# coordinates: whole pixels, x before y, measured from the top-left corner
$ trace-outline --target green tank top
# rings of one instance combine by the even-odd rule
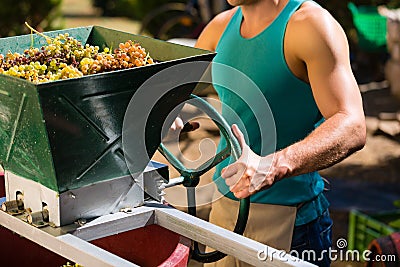
[[[255,153],[264,156],[286,147],[304,138],[314,130],[323,119],[314,100],[310,85],[297,78],[288,67],[284,55],[283,43],[286,26],[291,16],[305,0],[289,0],[289,2],[271,24],[259,34],[251,38],[243,38],[240,33],[240,27],[243,18],[241,8],[238,8],[222,35],[216,49],[217,54],[213,62],[212,70],[213,84],[222,103],[222,114],[229,124],[236,123],[245,134],[248,144]],[[251,196],[251,202],[294,206],[304,202],[306,203],[298,212],[295,225],[301,225],[316,219],[329,205],[322,193],[324,185],[320,175],[316,172],[306,174],[284,179],[276,183],[269,189],[261,191]],[[232,162],[229,158],[217,166],[214,178],[219,190],[229,198],[236,199],[220,176],[221,169]],[[222,137],[218,149],[225,147],[226,142]]]

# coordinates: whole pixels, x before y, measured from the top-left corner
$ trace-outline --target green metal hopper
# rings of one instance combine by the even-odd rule
[[[97,74],[71,79],[45,83],[37,85],[21,79],[0,75],[0,163],[6,171],[38,183],[56,192],[61,193],[115,178],[129,175],[122,148],[121,135],[125,112],[131,98],[144,81],[162,70],[183,62],[211,61],[215,54],[207,51],[166,42],[147,37],[135,35],[96,26],[55,31],[44,33],[48,36],[53,37],[61,33],[68,33],[83,43],[114,48],[120,43],[130,39],[140,43],[158,63],[136,68]],[[161,141],[161,126],[168,114],[180,103],[188,99],[194,87],[192,83],[175,88],[159,101],[149,119],[150,138],[146,138],[147,153],[150,158]],[[0,53],[4,54],[9,51],[21,53],[32,44],[32,34],[0,39]],[[39,48],[47,43],[43,37],[33,34],[33,45]],[[201,77],[205,68],[193,75]]]

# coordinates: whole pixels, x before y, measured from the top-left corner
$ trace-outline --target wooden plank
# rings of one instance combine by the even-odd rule
[[[0,225],[1,225],[18,234],[28,239],[61,256],[85,266],[107,267],[116,266],[132,267],[138,266],[102,249],[79,238],[69,234],[61,235],[63,236],[56,237],[38,228],[32,226],[23,221],[4,212],[0,212]]]
[[[165,228],[203,244],[218,250],[226,254],[231,255],[245,262],[255,266],[270,266],[283,267],[290,266],[306,267],[316,266],[312,264],[293,257],[283,252],[232,232],[187,214],[175,209],[167,208],[155,208],[155,223]]]
[[[121,212],[102,216],[76,229],[72,234],[75,236],[87,241],[89,241],[101,238],[131,230],[146,226],[147,225],[154,224],[154,208],[148,207],[143,207],[133,208],[131,213],[125,213]]]

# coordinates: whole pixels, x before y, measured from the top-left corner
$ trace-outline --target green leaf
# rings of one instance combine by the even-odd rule
[[[397,220],[390,222],[389,221],[389,226],[391,226],[391,227],[400,229],[400,219],[397,219]]]

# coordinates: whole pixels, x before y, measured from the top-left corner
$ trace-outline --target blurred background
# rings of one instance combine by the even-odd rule
[[[398,202],[400,195],[400,25],[397,9],[400,8],[400,0],[385,1],[371,0],[338,1],[334,0],[319,0],[318,3],[329,11],[343,27],[349,40],[351,64],[363,97],[368,133],[367,143],[364,149],[331,168],[320,172],[329,182],[326,193],[331,203],[331,211],[334,222],[334,242],[340,238],[345,238],[348,242],[348,249],[366,249],[371,240],[388,235],[400,229],[400,207]],[[141,34],[164,40],[178,39],[191,45],[208,21],[216,14],[231,7],[223,0],[196,1],[172,0],[45,0],[40,1],[24,0],[0,0],[1,5],[0,14],[0,37],[4,37],[30,33],[29,29],[24,25],[25,21],[40,31],[45,31],[83,26],[96,25],[137,34]],[[215,151],[202,147],[201,140],[206,138],[215,144],[219,138],[217,128],[207,119],[199,118],[201,126],[199,130],[181,135],[179,149],[186,161],[191,162]],[[185,200],[185,191],[178,187],[167,190],[167,200],[179,208]],[[201,112],[190,107],[183,111],[188,118],[201,117]],[[362,266],[360,262],[335,262],[334,266]],[[216,99],[215,92],[211,89],[200,93],[210,99]],[[209,206],[204,204],[199,215],[206,219]],[[210,183],[211,173],[202,178],[202,184]],[[160,155],[156,154],[153,159],[167,163]],[[171,177],[177,176],[176,172],[171,168]]]

